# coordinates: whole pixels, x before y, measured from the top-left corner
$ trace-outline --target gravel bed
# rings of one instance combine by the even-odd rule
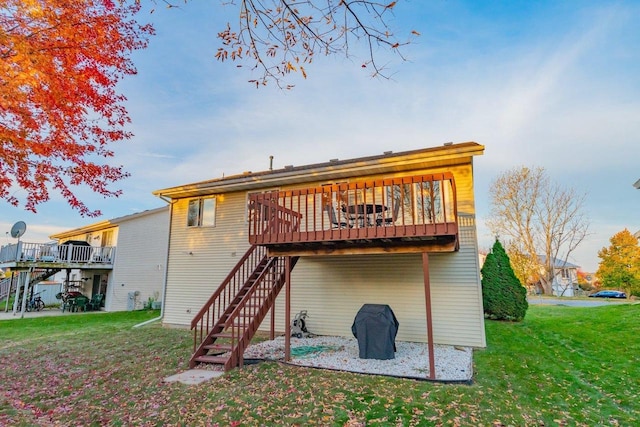
[[[329,336],[317,336],[308,338],[291,338],[291,359],[289,363],[293,365],[361,373],[420,379],[424,380],[429,378],[429,361],[427,344],[397,341],[395,358],[390,360],[360,359],[357,340],[352,338]],[[469,347],[434,345],[436,380],[446,382],[470,382],[472,377],[472,362],[473,350]],[[245,351],[244,359],[284,360],[284,337],[279,337],[274,340],[250,345]]]

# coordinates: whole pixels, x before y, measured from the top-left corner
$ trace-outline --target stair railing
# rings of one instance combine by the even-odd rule
[[[31,278],[29,285],[30,287],[38,283],[47,279],[57,273],[61,271],[61,268],[54,268],[52,269],[47,269],[43,270],[39,269],[34,271],[34,273],[38,275],[36,276]]]
[[[12,282],[11,277],[7,277],[9,278],[0,279],[0,300],[4,300],[5,297],[8,297],[11,290],[11,286]]]
[[[254,284],[236,307],[225,324],[223,329],[229,332],[232,351],[230,357],[225,366],[225,370],[238,366],[242,366],[244,360],[243,355],[252,338],[274,303],[276,298],[285,282],[286,265],[284,257],[274,257],[269,259],[268,263],[265,268],[256,279]],[[290,269],[293,269],[299,257],[293,257]]]
[[[190,329],[194,331],[194,342],[193,355],[198,354],[213,330],[218,325],[218,332],[222,332],[230,326],[238,315],[239,307],[245,307],[247,302],[256,293],[256,289],[262,289],[265,274],[269,272],[273,275],[273,266],[283,262],[280,258],[268,258],[266,247],[253,244],[240,260],[213,294],[192,320]],[[240,337],[238,328],[233,328],[231,340],[234,348]],[[274,215],[263,226],[268,227],[274,227],[278,222],[278,217]],[[236,301],[240,294],[240,290],[244,288],[247,283],[251,285],[247,293],[240,301]],[[298,221],[287,222],[287,227],[297,231]],[[230,306],[234,301],[241,304],[228,314]],[[279,280],[284,281],[284,274],[274,275],[271,280],[276,280],[280,275]],[[219,325],[223,315],[227,315],[225,325]],[[263,315],[255,326],[256,330],[264,317]],[[258,271],[258,267],[266,262],[268,264]],[[275,301],[279,288],[272,297]],[[257,271],[260,273],[257,277],[253,277]],[[267,306],[264,315],[269,310]],[[272,285],[269,289],[273,289]]]
[[[196,315],[191,322],[191,328],[194,332],[194,352],[195,352],[221,318],[234,299],[236,299],[240,291],[259,265],[266,258],[266,248],[253,245],[244,255]]]

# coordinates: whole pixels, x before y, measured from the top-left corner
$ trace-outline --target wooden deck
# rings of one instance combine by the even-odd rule
[[[0,250],[0,266],[17,270],[31,268],[69,268],[92,269],[112,269],[115,258],[115,247],[95,247],[76,244],[51,244],[19,242],[3,246]]]
[[[249,241],[253,244],[266,246],[270,256],[328,254],[410,252],[450,252],[458,249],[458,228],[456,192],[453,175],[449,173],[435,174],[343,183],[291,190],[258,193],[249,195]]]

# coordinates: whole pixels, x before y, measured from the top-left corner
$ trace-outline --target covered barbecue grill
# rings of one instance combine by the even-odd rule
[[[392,310],[389,305],[373,304],[364,304],[355,317],[352,327],[352,333],[358,339],[359,353],[359,357],[363,359],[382,359],[380,360],[394,359],[396,350],[395,339],[398,329],[399,324]]]

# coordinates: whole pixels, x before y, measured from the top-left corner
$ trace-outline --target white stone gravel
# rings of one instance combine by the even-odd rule
[[[429,374],[428,344],[396,341],[396,350],[395,358],[390,360],[360,359],[357,340],[352,338],[329,336],[315,336],[308,338],[291,338],[291,349],[292,357],[289,363],[294,365],[362,373],[421,379],[428,379]],[[434,345],[436,381],[446,381],[467,382],[472,380],[472,362],[473,350],[469,347]],[[282,335],[274,340],[250,345],[245,351],[244,359],[283,360],[285,340]]]

